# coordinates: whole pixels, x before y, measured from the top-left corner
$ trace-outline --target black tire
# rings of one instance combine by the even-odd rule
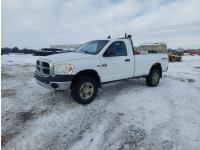
[[[80,104],[88,104],[92,102],[96,96],[97,95],[97,91],[98,87],[96,82],[92,77],[86,76],[82,76],[84,77],[79,77],[81,78],[77,81],[76,82],[71,88],[71,95],[74,100]],[[88,86],[87,90],[89,89],[89,91],[87,91],[87,93],[88,95],[84,97],[84,93],[85,94],[83,91],[86,85]],[[90,91],[92,91],[90,87],[94,88],[93,89],[93,92]],[[90,94],[91,93],[93,94]]]
[[[153,87],[157,86],[160,80],[160,75],[161,77],[160,72],[158,69],[154,69],[152,70],[151,70],[149,74],[146,78],[146,84],[151,87]]]

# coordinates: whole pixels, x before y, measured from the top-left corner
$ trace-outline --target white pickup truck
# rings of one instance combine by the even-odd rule
[[[157,86],[161,77],[162,77],[162,73],[168,69],[168,57],[167,53],[155,53],[151,54],[145,53],[137,53],[134,51],[133,44],[131,38],[131,34],[123,38],[113,39],[110,38],[102,40],[96,40],[88,42],[84,44],[74,51],[72,52],[57,54],[40,58],[37,60],[36,65],[35,77],[38,84],[44,87],[55,90],[63,90],[70,89],[72,98],[76,101],[81,104],[87,104],[91,102],[96,97],[98,89],[103,84],[119,80],[137,78],[141,77],[146,78],[146,82],[148,86],[153,87]]]

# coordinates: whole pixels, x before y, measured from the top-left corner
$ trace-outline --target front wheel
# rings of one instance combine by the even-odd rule
[[[83,76],[85,77],[80,77],[80,79],[72,86],[71,90],[71,94],[72,98],[80,104],[87,104],[93,101],[96,96],[98,87],[96,82],[93,78],[88,76]]]
[[[157,86],[160,80],[160,71],[158,69],[154,69],[152,70],[151,70],[149,74],[146,78],[146,82],[148,86],[153,87]]]

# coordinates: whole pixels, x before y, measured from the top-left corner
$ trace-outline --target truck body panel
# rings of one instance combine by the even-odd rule
[[[160,63],[163,71],[165,71],[167,69],[168,63],[168,59],[167,54],[163,54],[159,53],[158,54],[154,54],[140,55],[135,55],[135,63],[136,61],[135,67],[135,71],[134,76],[137,76],[148,75],[151,68],[154,64],[159,63]]]
[[[141,53],[138,55],[134,54],[134,50],[131,42],[132,42],[130,38],[123,38],[121,39],[109,39],[107,43],[97,54],[91,54],[78,52],[70,52],[61,54],[57,54],[45,57],[39,58],[36,64],[36,70],[37,76],[40,75],[45,78],[46,77],[52,77],[49,79],[53,79],[55,77],[63,75],[70,76],[75,76],[79,73],[86,70],[91,70],[95,71],[98,75],[101,83],[118,80],[136,77],[141,76],[147,76],[150,72],[152,66],[156,64],[160,64],[162,71],[166,71],[168,67],[168,58],[167,54],[163,53],[157,53],[153,54]],[[115,56],[108,56],[104,55],[109,51],[107,50],[112,50],[112,45],[114,45],[118,51],[124,49]],[[69,78],[72,80],[68,81],[64,80],[67,84],[66,88],[69,88],[69,81],[71,85],[73,78]],[[46,84],[50,85],[54,85],[55,81],[50,81]],[[55,90],[60,90],[59,85],[57,81],[58,86]],[[62,87],[66,87],[63,84],[62,82]],[[39,82],[43,82],[41,78]],[[69,69],[72,71],[69,73]]]

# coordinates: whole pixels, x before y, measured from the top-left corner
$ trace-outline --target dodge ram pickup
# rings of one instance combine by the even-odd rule
[[[163,50],[162,52],[150,54],[141,52],[139,53],[134,50],[133,43],[130,35],[125,35],[125,37],[121,38],[114,39],[110,38],[101,40],[96,40],[88,42],[80,46],[79,48],[72,52],[65,53],[52,55],[39,58],[36,62],[36,69],[35,74],[36,82],[40,85],[49,89],[56,90],[63,90],[70,89],[72,98],[76,101],[81,104],[87,104],[94,100],[97,94],[98,89],[103,84],[126,79],[141,78],[139,77],[146,78],[146,84],[151,87],[157,86],[159,82],[162,77],[162,73],[168,69],[168,58],[167,51]]]

